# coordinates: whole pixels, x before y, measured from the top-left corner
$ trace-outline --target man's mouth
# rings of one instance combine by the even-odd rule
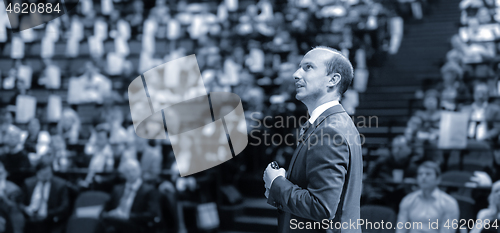
[[[300,88],[304,87],[304,85],[296,83],[295,86],[296,84],[296,88]]]

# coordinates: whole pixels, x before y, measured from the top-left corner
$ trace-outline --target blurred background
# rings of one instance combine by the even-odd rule
[[[294,150],[300,126],[308,118],[305,106],[294,98],[295,87],[292,76],[304,54],[314,46],[323,45],[337,49],[350,59],[355,69],[355,79],[341,101],[361,133],[364,161],[364,181],[361,218],[395,220],[402,197],[419,188],[416,168],[425,160],[437,162],[442,172],[440,187],[458,201],[461,219],[475,219],[480,209],[487,208],[492,183],[500,179],[500,113],[499,98],[500,2],[492,0],[149,0],[80,0],[74,9],[50,22],[19,32],[12,32],[33,20],[34,14],[8,18],[4,4],[0,4],[0,159],[0,232],[277,232],[276,210],[265,202],[262,175],[268,163],[275,160],[286,169]],[[130,112],[128,89],[130,82],[147,71],[163,63],[195,53],[207,92],[222,91],[237,93],[241,98],[246,117],[249,144],[241,154],[223,164],[188,177],[180,177],[170,140],[145,140],[135,135]],[[107,211],[121,205],[120,184],[127,183],[136,170],[149,189],[144,203],[129,203],[130,213],[124,222],[134,225],[124,230],[107,223],[98,214],[103,208]],[[59,180],[50,189],[49,196],[43,194],[41,179],[48,168]],[[160,99],[169,102],[175,97],[168,93],[157,93]],[[45,213],[39,213],[35,203],[45,203]]]

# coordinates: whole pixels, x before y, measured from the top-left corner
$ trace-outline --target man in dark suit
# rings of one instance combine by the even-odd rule
[[[142,181],[141,176],[141,168],[139,163],[133,159],[128,159],[119,170],[126,179],[125,185],[117,185],[114,189],[110,201],[106,204],[102,218],[106,226],[111,230],[115,232],[124,232],[128,233],[139,232],[146,232],[147,228],[159,222],[160,218],[160,208],[158,194],[154,187]]]
[[[66,181],[60,178],[53,176],[51,164],[50,160],[45,159],[41,159],[35,167],[36,173],[35,177],[28,178],[25,182],[24,191],[25,197],[24,202],[23,211],[27,217],[25,232],[60,232],[62,229],[62,224],[68,215],[69,213],[69,202],[68,191]]]
[[[352,120],[339,103],[341,96],[347,89],[353,78],[353,69],[348,59],[336,50],[326,47],[316,47],[307,53],[302,60],[297,71],[293,74],[296,84],[296,98],[306,105],[311,116],[301,134],[298,145],[294,153],[287,172],[283,168],[274,169],[269,164],[264,173],[264,179],[268,203],[278,208],[278,232],[353,232],[360,233],[361,229],[351,225],[352,222],[356,223],[360,216],[360,201],[362,182],[362,154],[359,134]],[[338,229],[339,223],[342,227]]]

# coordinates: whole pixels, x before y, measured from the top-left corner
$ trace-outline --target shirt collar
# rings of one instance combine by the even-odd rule
[[[312,125],[316,119],[324,112],[328,109],[339,104],[339,101],[335,100],[336,101],[331,101],[323,104],[314,109],[310,116],[309,121]]]
[[[439,192],[440,192],[439,188],[436,187],[433,191],[432,190],[431,196],[436,199],[439,197]],[[421,190],[419,190],[420,193],[419,194],[422,198],[423,196],[423,191]]]
[[[132,184],[128,183],[126,185],[130,187],[134,190],[138,190],[140,186],[142,183],[142,179],[140,178],[138,179],[133,183]]]
[[[485,102],[481,104],[477,104],[475,101],[472,105],[473,108],[476,109],[483,109],[487,107],[488,103],[489,102]]]

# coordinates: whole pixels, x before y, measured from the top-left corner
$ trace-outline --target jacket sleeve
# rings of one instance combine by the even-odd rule
[[[150,189],[146,194],[143,199],[145,202],[146,208],[141,212],[130,213],[130,217],[129,215],[130,220],[144,225],[155,221],[157,217],[160,217],[160,213],[159,202],[158,194],[155,189]]]
[[[69,195],[68,188],[64,182],[60,181],[56,184],[61,187],[59,187],[59,193],[58,197],[59,201],[58,206],[53,209],[49,209],[47,213],[47,217],[55,221],[53,222],[57,222],[61,220],[59,219],[64,219],[69,213]],[[52,185],[56,185],[55,181]]]
[[[334,219],[340,199],[347,171],[349,160],[349,149],[345,137],[331,128],[326,127],[311,136],[301,150],[307,150],[307,164],[305,164],[307,177],[307,187],[300,187],[283,177],[276,178],[271,186],[269,196],[268,203],[273,204],[284,211],[305,218],[317,221],[321,221],[324,219]],[[310,138],[317,137],[316,143]]]

